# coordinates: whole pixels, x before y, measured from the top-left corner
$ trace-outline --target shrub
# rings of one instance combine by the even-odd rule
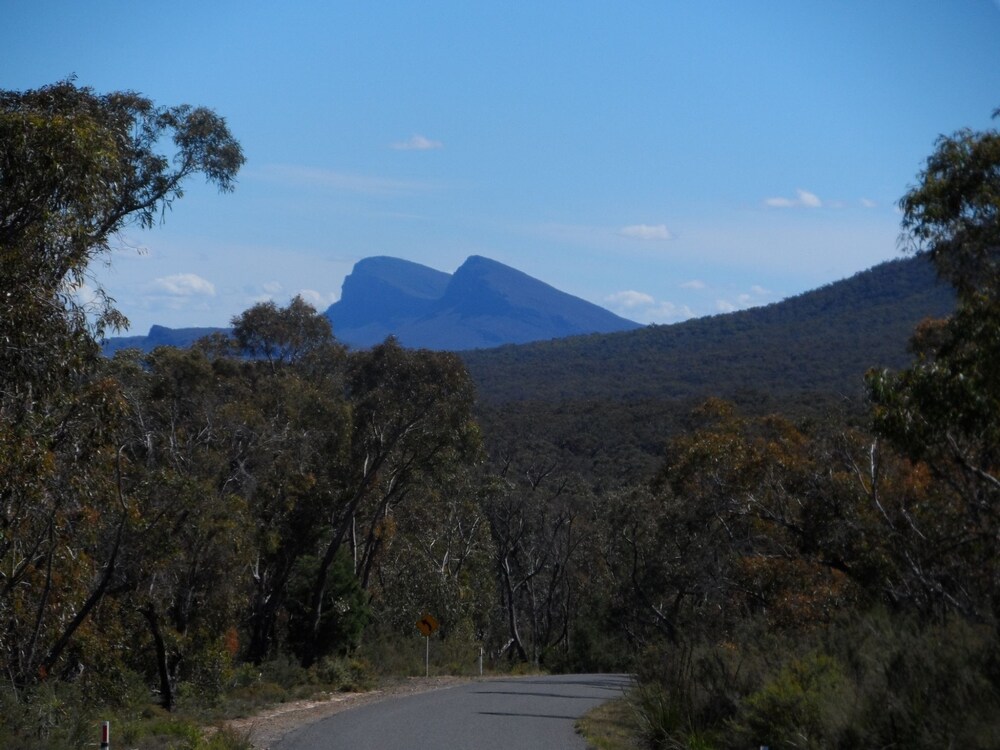
[[[837,746],[837,741],[853,718],[851,695],[852,686],[835,660],[825,654],[812,654],[802,658],[793,660],[776,674],[764,687],[746,698],[743,702],[738,717],[733,723],[734,733],[748,746],[766,746],[774,748],[800,748],[814,750]]]

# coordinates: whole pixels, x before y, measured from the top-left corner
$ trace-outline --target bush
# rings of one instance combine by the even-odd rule
[[[240,732],[227,728],[221,728],[219,731],[211,735],[203,745],[203,750],[255,750],[248,733]]]
[[[813,654],[801,659],[794,659],[760,690],[747,697],[743,702],[738,719],[733,722],[733,733],[749,746],[787,747],[815,750],[838,746],[837,741],[854,719],[851,695],[852,687],[835,660],[825,654]]]
[[[640,687],[635,693],[633,699],[646,742],[653,748],[714,748],[716,738],[725,727],[725,722],[735,715],[740,697],[750,691],[763,667],[729,642],[715,645],[681,645],[651,650],[641,661],[639,671]]]
[[[73,682],[49,680],[19,692],[8,685],[0,687],[0,748],[16,748],[20,750],[59,750],[96,745],[102,720],[114,718],[120,727],[139,717],[149,704],[150,694],[139,676],[127,670],[123,670],[110,677],[84,672]],[[111,686],[103,701],[99,700],[101,686]]]
[[[893,745],[907,748],[935,750],[942,747],[995,748],[1000,732],[1000,674],[998,652],[1000,645],[995,627],[972,624],[955,616],[942,623],[925,623],[918,620],[879,616],[865,620],[866,629],[837,652],[844,654],[843,661],[854,669],[854,688],[859,696],[854,726],[858,728],[844,738],[844,746],[855,748]]]
[[[732,642],[657,649],[647,654],[639,671],[640,687],[633,698],[647,744],[653,748],[740,747],[865,749],[879,747],[937,750],[943,747],[994,748],[1000,732],[1000,641],[994,626],[972,624],[958,617],[931,623],[913,617],[875,611],[838,620],[823,629],[781,638],[748,628]]]
[[[376,674],[373,666],[365,658],[331,657],[325,657],[316,665],[315,672],[318,682],[328,689],[339,691],[361,691],[372,688],[376,681]]]

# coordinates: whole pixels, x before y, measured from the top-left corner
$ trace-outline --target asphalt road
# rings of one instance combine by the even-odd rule
[[[581,675],[535,676],[484,680],[419,694],[394,698],[352,709],[299,729],[287,735],[274,750],[585,750],[586,743],[574,730],[574,722],[590,708],[620,696],[629,683],[628,675]]]

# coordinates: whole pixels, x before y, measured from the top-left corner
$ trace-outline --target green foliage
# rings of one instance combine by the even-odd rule
[[[834,746],[839,736],[848,728],[852,696],[850,688],[836,661],[825,655],[813,654],[792,661],[782,669],[762,688],[746,698],[741,708],[737,732],[752,742],[777,748],[788,747],[819,749]]]
[[[251,357],[259,357],[272,364],[296,362],[333,345],[333,335],[329,320],[323,316],[317,315],[315,310],[296,295],[286,308],[280,309],[272,302],[259,303],[238,316],[234,321],[233,336],[237,350]]]
[[[341,656],[333,657],[329,656],[325,657],[316,665],[315,670],[318,682],[334,690],[349,692],[358,692],[373,689],[377,681],[378,676],[372,664],[366,659],[357,655],[347,657]]]
[[[313,632],[313,620],[310,616],[310,596],[320,562],[315,556],[303,556],[298,558],[290,576],[287,593],[288,629],[287,646],[301,659],[311,642],[321,653],[328,655],[344,655],[357,647],[370,615],[367,599],[355,574],[353,563],[343,548],[338,553],[330,570],[324,590],[321,615]]]
[[[861,628],[850,628],[836,635],[852,639],[832,642],[826,647],[839,657],[854,684],[856,695],[854,730],[847,729],[844,736],[859,748],[885,745],[890,742],[909,747],[929,749],[948,745],[975,748],[993,747],[1000,725],[1000,676],[997,659],[1000,642],[994,626],[974,625],[959,617],[950,617],[942,624],[877,614]]]
[[[979,132],[963,129],[950,136],[941,136],[919,179],[919,183],[901,199],[903,239],[908,251],[928,253],[941,276],[954,286],[963,301],[982,293],[995,298],[1000,294],[1000,251],[997,246],[1000,235],[1000,132],[993,130]],[[1000,116],[999,109],[993,117]]]
[[[647,654],[640,672],[641,687],[633,697],[645,739],[653,748],[707,747],[840,748],[844,749],[899,746],[930,749],[951,746],[991,748],[998,729],[999,704],[996,633],[990,628],[972,626],[958,617],[935,625],[879,609],[842,618],[807,637],[775,637],[754,627],[742,628],[731,641],[679,648],[669,647]]]
[[[670,695],[660,686],[654,685],[640,688],[631,696],[638,718],[638,732],[648,746],[657,750],[710,750],[716,746],[709,735],[692,726],[683,711],[684,706],[679,704],[674,696]]]
[[[5,346],[0,349],[0,371],[31,379],[36,389],[60,374],[80,367],[65,343],[94,350],[86,334],[92,320],[99,335],[105,327],[122,328],[127,321],[102,294],[95,309],[87,309],[75,300],[72,289],[83,282],[90,263],[109,252],[116,233],[133,223],[148,228],[182,193],[183,183],[199,171],[225,191],[231,190],[244,159],[239,145],[232,137],[223,119],[208,109],[187,106],[157,107],[149,100],[129,91],[100,95],[69,80],[35,90],[0,92],[0,286],[5,292],[0,303]],[[158,150],[171,139],[175,150],[171,158]]]
[[[33,91],[0,93],[0,338],[0,508],[0,664],[17,689],[28,689],[48,677],[66,679],[93,663],[101,649],[121,654],[124,630],[113,625],[103,640],[92,626],[95,618],[113,619],[102,605],[115,588],[142,505],[126,492],[126,459],[120,446],[130,406],[118,382],[100,370],[93,335],[126,322],[105,296],[93,310],[77,302],[74,291],[85,280],[90,262],[110,252],[113,236],[129,224],[151,226],[155,217],[181,195],[183,182],[199,171],[225,191],[230,189],[244,158],[222,119],[208,110],[185,106],[162,108],[131,92],[100,95],[66,81]],[[158,151],[171,136],[175,147],[173,160]]]
[[[912,459],[926,464],[942,487],[932,518],[916,514],[907,522],[929,540],[936,540],[939,552],[922,564],[918,578],[929,600],[977,619],[1000,614],[995,536],[1000,523],[1000,250],[1000,133],[994,130],[978,133],[966,130],[940,139],[917,185],[901,200],[905,238],[911,250],[928,253],[940,274],[954,285],[960,298],[957,312],[946,321],[930,322],[918,329],[912,344],[919,360],[902,372],[875,371],[868,377],[875,429]]]
[[[19,694],[7,687],[0,688],[0,715],[3,719],[0,723],[0,746],[24,748],[28,750],[58,750],[82,747],[88,732],[92,732],[92,724],[82,719],[81,712],[77,707],[78,698],[72,686],[53,684],[36,690],[28,694]]]
[[[415,619],[404,632],[382,626],[374,625],[369,628],[356,656],[367,672],[369,682],[375,677],[392,680],[401,677],[421,677],[425,675],[426,665],[427,643],[416,627]],[[460,675],[475,676],[479,674],[479,659],[481,643],[468,625],[453,625],[450,634],[444,635],[440,629],[429,638],[430,675]],[[487,655],[484,661],[484,671],[489,672],[494,666]]]
[[[0,259],[4,306],[0,328],[0,518],[0,664],[12,700],[30,708],[81,715],[73,706],[126,704],[138,683],[146,701],[151,688],[162,708],[205,716],[226,708],[233,690],[274,698],[330,680],[339,689],[370,683],[371,670],[362,660],[340,658],[355,647],[368,620],[375,578],[391,571],[387,554],[395,542],[399,570],[424,551],[453,560],[439,598],[450,604],[471,590],[480,616],[486,609],[474,503],[445,491],[466,491],[478,455],[479,433],[471,417],[473,390],[462,363],[452,355],[405,351],[393,342],[351,356],[333,340],[328,321],[297,297],[286,308],[259,304],[234,320],[234,339],[215,336],[188,350],[161,348],[145,356],[127,350],[111,361],[98,361],[93,334],[122,322],[107,299],[95,318],[75,303],[70,285],[83,279],[91,262],[109,251],[112,234],[133,222],[145,227],[180,195],[183,181],[199,170],[224,190],[230,189],[243,157],[221,119],[204,109],[158,108],[135,94],[99,95],[66,82],[34,92],[0,94]],[[300,662],[280,686],[275,675],[248,679],[242,659],[277,669],[272,656],[293,652]],[[406,504],[421,500],[421,520],[404,519]],[[172,135],[177,152],[172,160],[157,152]],[[28,719],[10,727],[13,738],[30,735]],[[42,740],[58,746],[63,737],[45,728]],[[436,540],[441,529],[452,541],[442,548]],[[407,522],[396,535],[395,515]]]
[[[121,739],[113,738],[112,746],[120,741],[139,750],[253,750],[253,746],[247,733],[238,731],[225,727],[207,730],[190,721],[175,718],[155,717],[126,725],[121,733]]]
[[[375,673],[381,677],[420,676],[425,674],[425,642],[416,629],[415,620],[408,633],[398,632],[394,629],[372,626],[366,634],[358,654],[370,664]],[[436,648],[438,639],[436,639],[432,653],[436,660],[437,652]]]
[[[240,732],[229,728],[223,727],[209,737],[203,746],[205,750],[256,750],[247,732]]]
[[[589,748],[596,750],[634,750],[636,746],[635,739],[639,733],[637,714],[629,701],[625,698],[618,698],[602,704],[586,712],[576,723],[577,730],[585,739]]]

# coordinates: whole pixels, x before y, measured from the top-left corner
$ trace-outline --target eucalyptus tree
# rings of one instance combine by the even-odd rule
[[[441,638],[476,638],[482,646],[494,640],[494,620],[496,585],[493,566],[493,546],[483,502],[490,481],[471,464],[457,467],[414,490],[408,497],[404,508],[393,507],[383,519],[377,532],[379,543],[367,581],[374,615],[386,628],[398,633],[413,633],[415,619],[430,612],[439,621]]]
[[[179,681],[194,682],[206,693],[216,690],[238,647],[238,629],[246,607],[247,594],[244,582],[251,559],[252,520],[239,474],[242,456],[241,437],[247,429],[248,390],[237,360],[209,356],[200,348],[181,350],[164,346],[141,358],[137,352],[120,353],[111,364],[128,403],[128,428],[122,431],[123,485],[139,511],[131,520],[129,541],[122,553],[122,564],[109,592],[120,618],[133,626],[139,655],[150,654],[149,659],[137,658],[131,666],[154,676],[162,706],[172,709]]]
[[[72,341],[92,354],[94,345],[87,334],[124,326],[128,321],[113,307],[113,301],[97,289],[97,301],[92,307],[75,297],[95,260],[107,260],[120,232],[131,225],[149,229],[183,192],[183,184],[199,172],[223,191],[231,191],[245,157],[222,118],[207,108],[186,106],[162,107],[134,92],[96,93],[69,80],[29,91],[0,91],[0,290],[0,366],[2,390],[6,398],[53,381],[82,355],[66,346]],[[168,139],[174,146],[171,156],[160,152]],[[3,404],[8,417],[12,405]]]
[[[327,509],[325,537],[319,549],[307,610],[309,619],[304,638],[303,663],[310,664],[319,656],[318,643],[331,567],[342,550],[348,552],[361,587],[368,589],[378,557],[384,550],[394,518],[407,504],[433,496],[431,490],[451,475],[474,469],[479,449],[479,431],[472,415],[473,385],[459,357],[449,353],[404,349],[392,337],[370,350],[353,353],[349,359],[345,386],[351,414],[350,448],[337,495]]]
[[[254,555],[250,565],[249,633],[246,654],[252,661],[261,661],[287,645],[286,635],[298,642],[307,605],[301,599],[310,588],[315,555],[328,534],[330,509],[337,507],[350,448],[352,416],[345,394],[346,349],[334,340],[329,321],[297,296],[283,309],[269,302],[257,304],[233,319],[232,351],[241,357],[233,363],[245,384],[246,397],[240,404],[241,415],[233,414],[232,479],[241,489],[255,526]],[[278,626],[281,618],[290,618],[287,634]]]
[[[929,254],[940,276],[955,286],[960,304],[948,320],[924,322],[913,337],[914,365],[900,372],[873,371],[868,378],[876,429],[911,458],[922,463],[947,488],[936,504],[940,514],[922,520],[915,514],[899,520],[915,527],[914,543],[922,539],[926,566],[915,569],[929,598],[973,616],[1000,615],[1000,560],[995,547],[1000,527],[1000,130],[978,132],[964,130],[940,139],[917,183],[901,200],[904,247],[912,252]],[[935,539],[939,552],[933,562],[925,557],[932,546]]]
[[[564,471],[559,461],[538,444],[527,443],[519,446],[508,446],[495,457],[497,477],[483,497],[483,506],[493,542],[494,568],[497,583],[499,618],[504,624],[502,641],[498,646],[499,654],[511,660],[540,664],[559,652],[565,656],[584,589],[587,585],[589,560],[584,557],[590,535],[593,499],[591,489],[573,473]]]
[[[114,379],[99,374],[96,335],[127,322],[98,287],[94,303],[81,301],[77,295],[95,261],[107,260],[119,233],[129,226],[150,227],[182,193],[185,181],[199,172],[225,192],[232,189],[244,155],[222,118],[206,108],[162,107],[131,91],[100,95],[69,80],[34,90],[0,92],[0,474],[0,656],[3,671],[19,686],[49,674],[72,670],[89,657],[86,649],[73,649],[111,585],[135,515],[142,512],[125,490],[121,434],[128,408]],[[170,141],[174,147],[168,154],[160,153]]]

